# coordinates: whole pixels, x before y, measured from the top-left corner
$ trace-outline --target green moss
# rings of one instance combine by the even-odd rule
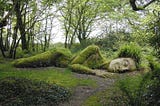
[[[92,71],[93,70],[85,66],[78,64],[72,64],[74,65],[70,65],[70,67],[72,70],[72,71],[83,74],[96,74]]]
[[[75,57],[72,61],[71,64],[80,64],[88,67],[93,69],[96,68],[101,68],[102,64],[106,62],[106,61],[101,54],[100,51],[99,47],[95,45],[91,45],[86,48],[76,56]]]
[[[61,67],[66,67],[69,63],[71,57],[71,53],[68,49],[62,48],[55,48],[51,50],[40,54],[38,54],[34,56],[26,58],[22,58],[17,60],[13,62],[13,65],[16,67],[40,67],[53,66],[51,65]]]
[[[110,62],[107,61],[105,62],[102,64],[101,63],[101,68],[104,69],[108,69]]]

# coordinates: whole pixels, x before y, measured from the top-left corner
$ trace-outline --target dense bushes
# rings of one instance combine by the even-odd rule
[[[69,63],[71,57],[71,53],[68,49],[62,48],[55,48],[51,50],[37,55],[31,57],[18,59],[19,60],[14,61],[13,64],[16,67],[42,67],[49,66],[54,65],[52,66],[66,67]]]
[[[145,93],[144,97],[146,101],[146,105],[150,106],[154,104],[154,106],[159,106],[160,104],[160,90],[159,92],[160,88],[160,63],[159,65],[158,63],[154,65],[154,70],[146,75],[144,78],[144,83],[143,85],[146,89],[147,87],[147,92],[143,93],[144,95]]]
[[[57,105],[61,102],[68,100],[70,96],[70,92],[66,89],[62,87],[55,85],[51,84],[53,85],[44,82],[40,82],[34,81],[28,79],[22,78],[9,77],[0,80],[0,105],[3,106],[32,106],[30,105],[39,106],[53,106]]]
[[[138,68],[141,58],[141,49],[138,45],[134,43],[130,43],[130,44],[125,45],[121,47],[118,53],[118,57],[128,57],[134,59],[136,63],[136,64]]]
[[[153,72],[150,72],[142,76],[138,76],[130,78],[123,79],[123,80],[119,82],[119,86],[122,91],[126,94],[129,100],[129,104],[132,106],[151,106],[151,105],[155,106],[159,106],[160,104],[160,91],[159,93],[160,85],[160,64],[156,64],[158,63],[154,64],[154,70],[151,71]]]

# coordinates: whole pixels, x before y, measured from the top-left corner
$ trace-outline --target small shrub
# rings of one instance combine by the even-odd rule
[[[154,70],[151,70],[153,71],[145,75],[143,79],[145,83],[142,85],[142,87],[147,89],[147,91],[145,92],[143,92],[143,98],[145,98],[145,102],[146,104],[144,105],[149,106],[153,105],[155,106],[159,106],[160,104],[160,90],[159,92],[160,88],[160,64],[156,63],[155,65],[154,63]]]
[[[128,57],[134,59],[135,63],[136,61],[136,66],[138,67],[140,63],[141,57],[141,49],[138,45],[134,43],[130,43],[130,44],[125,45],[120,48],[118,55],[118,57]]]
[[[43,82],[39,82],[23,78],[7,77],[8,78],[1,79],[0,82],[0,105],[3,106],[28,106],[32,105],[36,106],[40,105],[47,106],[53,105],[57,105],[61,102],[68,100],[71,94],[70,91],[62,87],[58,86],[54,84],[55,85],[51,84],[53,85]]]
[[[140,103],[144,100],[142,100],[142,96],[140,94],[140,90],[141,92],[140,86],[142,79],[142,77],[140,76],[135,76],[133,77],[128,77],[122,80],[120,80],[118,85],[121,91],[127,96],[128,100],[128,102],[129,106],[139,106],[143,105]]]
[[[51,65],[55,66],[64,67],[68,66],[71,56],[71,52],[67,49],[63,48],[55,48],[49,51],[43,52],[45,53],[38,54],[34,56],[26,58],[22,58],[17,60],[13,62],[13,65],[16,67],[40,67],[53,66]]]
[[[74,65],[70,65],[71,70],[74,72],[80,73],[83,74],[96,74],[92,71],[93,70],[85,66],[78,64],[72,64]]]

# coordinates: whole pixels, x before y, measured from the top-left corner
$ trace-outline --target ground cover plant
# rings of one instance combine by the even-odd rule
[[[0,105],[5,106],[10,106],[14,105],[19,106],[24,106],[41,105],[39,106],[46,105],[55,105],[55,106],[59,104],[61,102],[65,102],[63,101],[69,100],[71,93],[69,90],[55,84],[49,84],[45,82],[39,81],[30,80],[25,78],[7,77],[6,78],[0,79]]]

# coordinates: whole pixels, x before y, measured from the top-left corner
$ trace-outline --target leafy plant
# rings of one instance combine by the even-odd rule
[[[141,49],[137,44],[133,43],[130,43],[126,45],[123,45],[120,49],[118,53],[118,57],[128,57],[134,59],[136,63],[137,67],[139,66],[141,58]]]
[[[71,94],[70,91],[65,88],[61,87],[57,85],[53,84],[52,85],[41,81],[40,82],[27,79],[23,78],[8,77],[0,80],[0,105],[6,106],[21,105],[21,106],[28,105],[57,105],[61,102],[68,100]]]
[[[129,101],[128,100],[128,104],[130,104],[132,106],[141,106],[141,103],[142,99],[140,93],[141,91],[140,86],[142,79],[142,77],[140,76],[135,76],[133,77],[128,77],[122,80],[120,80],[118,85],[122,92],[124,92],[124,93],[127,97]]]
[[[142,76],[137,76],[129,78],[124,79],[119,82],[119,88],[125,93],[129,100],[128,104],[129,103],[132,106],[152,106],[150,105],[159,106],[160,104],[160,91],[159,93],[160,85],[160,65],[158,64],[157,64],[152,67],[154,67],[152,71],[153,72],[150,72]]]

